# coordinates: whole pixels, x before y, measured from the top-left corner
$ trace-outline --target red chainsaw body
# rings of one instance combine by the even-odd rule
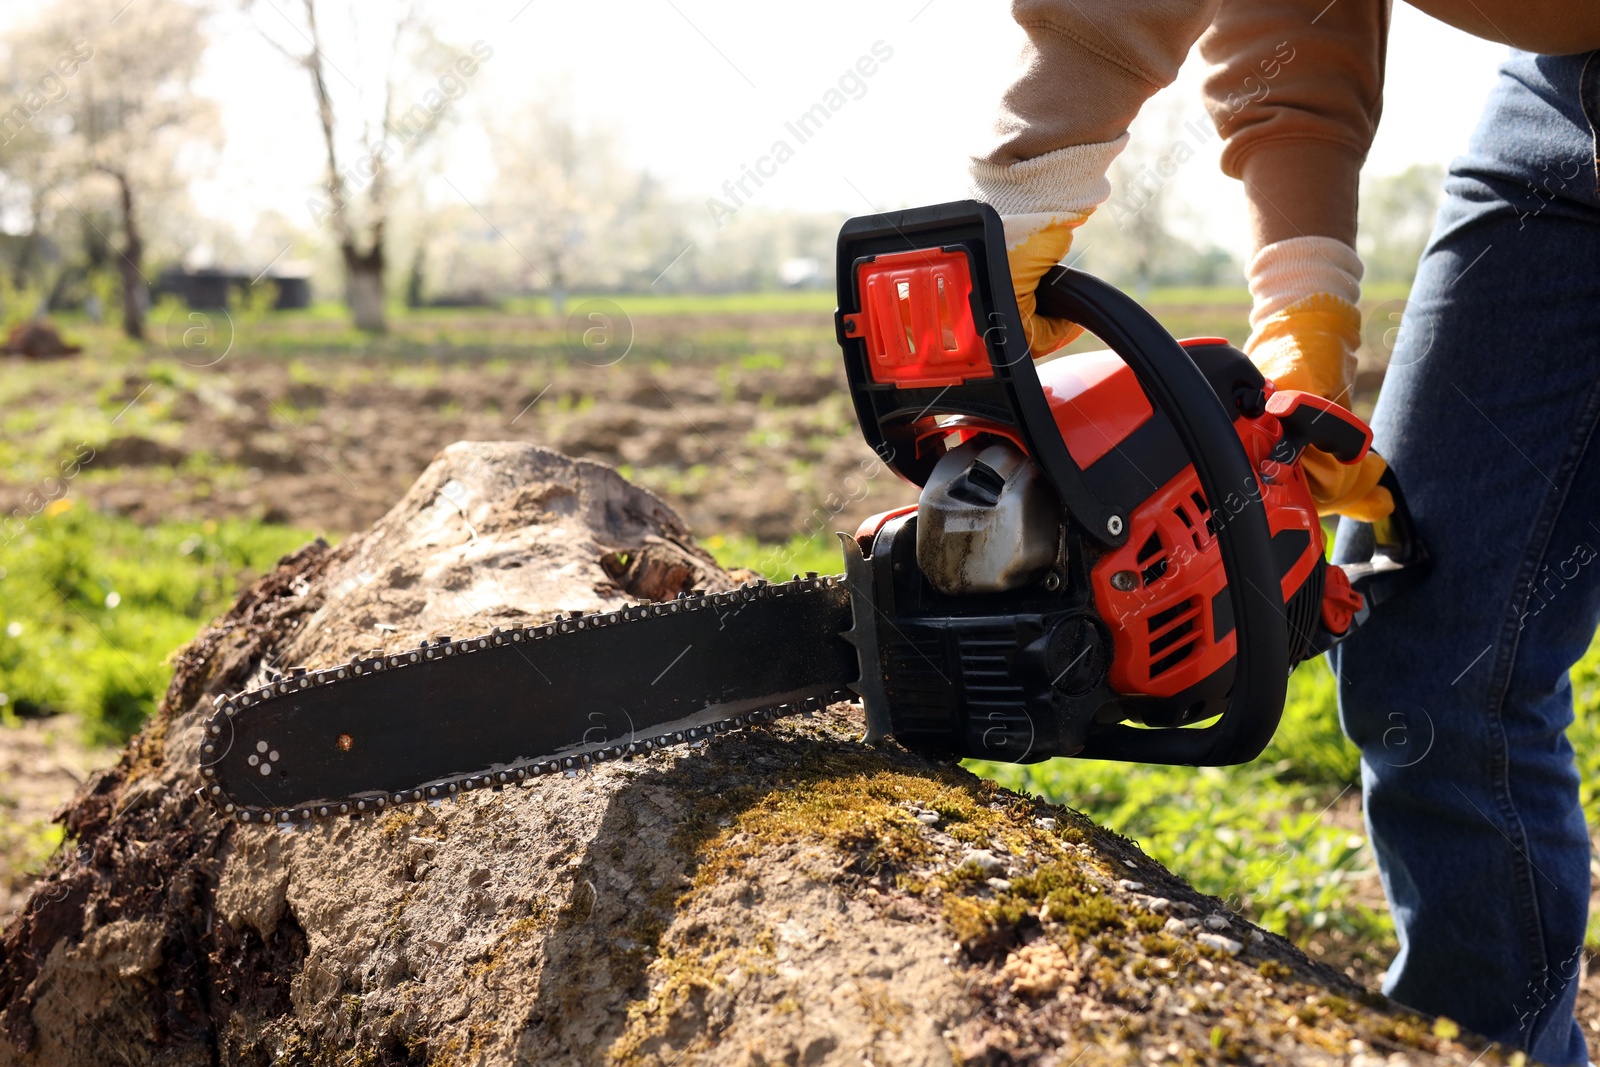
[[[1113,636],[1109,682],[1119,693],[1160,698],[1182,695],[1227,666],[1236,654],[1236,637],[1216,528],[1242,505],[1245,494],[1259,494],[1264,501],[1284,603],[1309,618],[1290,620],[1308,632],[1318,619],[1340,633],[1361,603],[1340,575],[1324,582],[1325,539],[1310,489],[1298,462],[1280,463],[1271,458],[1284,436],[1284,426],[1271,410],[1233,422],[1257,478],[1213,506],[1205,497],[1192,464],[1151,489],[1129,515],[1126,543],[1102,557],[1091,570],[1095,606]],[[878,382],[932,386],[988,375],[980,338],[965,310],[970,289],[965,256],[922,252],[879,258],[864,285],[870,328],[864,330],[872,375]],[[1160,469],[1161,463],[1140,464],[1138,431],[1157,415],[1131,368],[1113,352],[1078,353],[1039,364],[1036,371],[1056,426],[1075,462],[1086,470],[1118,450],[1128,450],[1131,470]],[[948,448],[986,433],[1024,444],[1012,428],[960,414],[929,421],[918,447],[938,441]],[[858,530],[858,538],[870,537],[889,519],[915,507],[876,515]],[[1223,338],[1193,338],[1179,342],[1189,350],[1229,345]],[[1281,410],[1304,395],[1282,395],[1270,408]],[[1269,401],[1277,391],[1269,380],[1264,391]],[[1305,397],[1320,408],[1328,402]]]
[[[868,520],[844,551],[857,624],[850,637],[863,658],[861,691],[871,736],[891,735],[920,751],[1021,763],[1057,755],[1171,764],[1222,765],[1252,760],[1264,749],[1281,717],[1290,669],[1334,646],[1369,617],[1372,600],[1400,591],[1424,573],[1427,560],[1391,470],[1380,481],[1396,502],[1393,519],[1355,531],[1356,562],[1333,567],[1300,457],[1308,447],[1346,464],[1360,463],[1371,446],[1371,428],[1338,404],[1267,381],[1246,355],[1218,337],[1178,341],[1128,295],[1078,270],[1048,270],[1032,292],[1035,314],[1078,324],[1110,349],[1036,362],[1007,261],[1003,221],[990,205],[963,201],[852,219],[840,230],[836,330],[862,435],[883,463],[919,490],[917,504]]]
[[[1129,537],[1124,545],[1106,554],[1091,571],[1095,602],[1114,639],[1110,681],[1117,691],[1165,698],[1184,691],[1226,665],[1236,653],[1236,640],[1226,592],[1227,578],[1217,543],[1216,526],[1239,508],[1244,493],[1259,492],[1264,500],[1285,603],[1289,605],[1322,564],[1325,539],[1308,484],[1298,463],[1282,464],[1269,458],[1284,434],[1279,419],[1266,413],[1237,419],[1234,426],[1257,474],[1258,485],[1238,487],[1239,498],[1208,502],[1192,465],[1156,488],[1129,515]],[[1114,449],[1131,446],[1135,432],[1155,413],[1130,368],[1112,352],[1094,352],[1059,358],[1038,366],[1040,381],[1069,451],[1080,465],[1089,466]],[[1187,348],[1227,343],[1219,339],[1199,338],[1179,342]]]

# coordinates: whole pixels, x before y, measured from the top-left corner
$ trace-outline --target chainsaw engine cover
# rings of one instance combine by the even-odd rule
[[[1116,548],[1084,547],[1095,558],[1089,575],[1096,609],[1113,635],[1110,686],[1124,698],[1115,715],[1153,726],[1182,726],[1219,714],[1231,689],[1237,638],[1227,576],[1218,541],[1218,524],[1239,509],[1248,493],[1265,503],[1273,566],[1286,609],[1283,617],[1292,665],[1312,654],[1324,592],[1324,536],[1309,487],[1297,463],[1278,461],[1287,438],[1283,425],[1264,409],[1270,385],[1241,352],[1219,339],[1195,339],[1181,344],[1233,416],[1233,429],[1257,473],[1255,481],[1213,506],[1169,419],[1147,401],[1131,368],[1112,351],[1077,354],[1042,365],[1038,374],[1059,431],[1089,480],[1126,509],[1127,540]]]

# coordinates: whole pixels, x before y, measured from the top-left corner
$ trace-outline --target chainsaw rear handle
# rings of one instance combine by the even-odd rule
[[[1392,468],[1386,468],[1377,484],[1389,490],[1395,507],[1389,516],[1371,523],[1351,521],[1341,527],[1345,539],[1337,546],[1341,555],[1353,555],[1356,561],[1340,565],[1355,590],[1364,596],[1367,611],[1424,578],[1431,566],[1431,559],[1417,532],[1398,479]],[[1359,615],[1357,622],[1365,621]]]
[[[1186,450],[1209,501],[1242,500],[1241,506],[1224,517],[1218,512],[1217,537],[1237,627],[1234,681],[1227,708],[1216,722],[1205,728],[1142,729],[1116,724],[1092,732],[1081,757],[1172,764],[1221,765],[1246,762],[1256,757],[1270,741],[1281,718],[1290,667],[1290,653],[1280,579],[1275,569],[1265,505],[1251,464],[1226,408],[1182,347],[1142,306],[1113,286],[1080,271],[1058,267],[1046,273],[1037,289],[1037,313],[1077,323],[1105,343],[1132,368],[1151,403],[1167,414]]]

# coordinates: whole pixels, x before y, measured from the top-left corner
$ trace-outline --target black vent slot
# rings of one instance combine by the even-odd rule
[[[1165,546],[1158,532],[1153,532],[1138,552],[1136,560],[1142,566],[1141,575],[1143,586],[1149,586],[1164,576],[1169,566],[1165,551]]]
[[[1209,535],[1214,537],[1216,533],[1215,520],[1202,493],[1198,490],[1190,493],[1190,498],[1194,503],[1200,516],[1203,517],[1205,529]]]
[[[1017,648],[1016,634],[1012,628],[1008,627],[963,632],[959,635],[960,669],[969,704],[1016,704],[1020,707],[1024,698],[1024,689],[1011,675],[1011,659]]]
[[[1162,651],[1173,645],[1182,638],[1194,632],[1195,623],[1192,619],[1184,622],[1154,639],[1150,643],[1150,653],[1154,654]]]
[[[1026,690],[1012,675],[1011,664],[1017,649],[1017,634],[1012,626],[962,630],[958,636],[961,679],[965,695],[970,729],[969,744],[974,752],[982,752],[996,759],[1020,759],[1034,743],[1034,725],[1026,707]]]
[[[1313,569],[1312,573],[1285,605],[1285,611],[1288,627],[1291,666],[1299,663],[1313,655],[1313,641],[1321,626],[1320,612],[1324,589],[1326,565],[1320,562]]]
[[[1176,619],[1190,609],[1190,602],[1185,601],[1151,616],[1148,621],[1148,630],[1153,631],[1161,628]]]
[[[1147,632],[1150,636],[1149,654],[1153,660],[1149,673],[1152,679],[1175,667],[1190,657],[1196,650],[1200,634],[1197,627],[1199,605],[1197,597],[1190,599],[1153,615],[1147,621]]]
[[[1197,518],[1203,522],[1208,535],[1214,535],[1214,530],[1203,497],[1198,493],[1191,493],[1188,501],[1182,501],[1173,508],[1173,513],[1189,531],[1194,547],[1202,551],[1204,547],[1198,527],[1202,523],[1196,522]],[[1192,517],[1190,512],[1191,506],[1196,509]]]

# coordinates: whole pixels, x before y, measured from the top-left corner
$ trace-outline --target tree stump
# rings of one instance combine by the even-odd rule
[[[1471,1062],[1474,1054],[1445,1025],[1404,1013],[1232,914],[1089,820],[889,745],[867,748],[852,706],[536,784],[291,831],[228,823],[197,797],[196,748],[213,696],[246,684],[268,663],[320,667],[375,647],[404,648],[433,633],[466,633],[729,583],[667,505],[607,468],[522,444],[458,444],[445,450],[382,521],[335,549],[319,541],[286,558],[182,653],[160,713],[111,770],[91,780],[61,815],[69,840],[4,936],[0,970],[0,1064],[905,1064],[1300,1063]]]

